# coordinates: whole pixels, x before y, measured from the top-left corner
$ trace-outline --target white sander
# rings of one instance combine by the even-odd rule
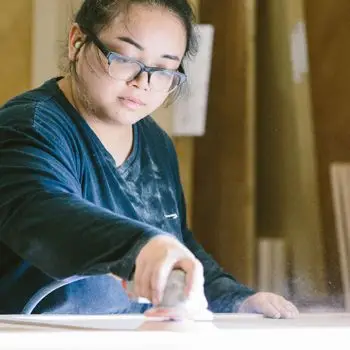
[[[213,314],[208,309],[208,304],[204,292],[204,286],[195,286],[189,296],[185,295],[186,276],[184,271],[179,269],[174,269],[169,275],[160,304],[155,307],[155,312],[157,309],[165,311],[168,309],[171,319],[178,320],[213,321]],[[134,288],[134,281],[123,281],[123,286],[127,293],[132,299]],[[136,301],[143,303],[150,303],[150,301],[144,298],[137,298]]]

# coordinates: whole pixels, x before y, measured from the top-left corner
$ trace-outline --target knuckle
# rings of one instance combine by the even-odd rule
[[[150,289],[152,293],[155,292],[159,291],[158,290],[157,286],[153,284],[152,284]]]
[[[194,267],[197,271],[197,272],[202,274],[204,270],[204,268],[202,264],[198,259],[194,259],[193,262]]]

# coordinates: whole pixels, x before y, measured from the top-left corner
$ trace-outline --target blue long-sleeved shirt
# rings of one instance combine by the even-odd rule
[[[13,98],[0,109],[0,313],[20,313],[33,294],[53,281],[77,275],[86,275],[92,277],[64,286],[49,295],[35,308],[34,313],[100,314],[142,312],[142,307],[129,301],[119,282],[108,274],[112,273],[124,279],[131,279],[136,258],[140,250],[152,237],[166,233],[174,235],[189,248],[203,264],[205,273],[205,291],[210,309],[215,312],[235,312],[240,301],[255,292],[251,289],[238,283],[231,275],[225,273],[195,240],[186,223],[185,204],[180,180],[176,154],[171,140],[161,128],[148,116],[133,126],[134,140],[132,152],[126,161],[119,167],[89,126],[68,101],[57,85],[57,79],[51,79],[40,87]]]

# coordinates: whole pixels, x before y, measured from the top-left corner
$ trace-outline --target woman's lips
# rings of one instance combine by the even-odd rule
[[[119,99],[123,106],[127,107],[128,109],[135,110],[139,109],[144,106],[145,106],[145,103],[142,101],[136,98],[130,97],[119,97]]]

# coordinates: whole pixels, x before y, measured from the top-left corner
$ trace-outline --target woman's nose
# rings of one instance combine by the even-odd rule
[[[129,84],[140,89],[142,89],[146,91],[150,90],[150,86],[149,82],[150,80],[149,73],[147,72],[142,72],[136,76],[133,80],[129,81]]]

